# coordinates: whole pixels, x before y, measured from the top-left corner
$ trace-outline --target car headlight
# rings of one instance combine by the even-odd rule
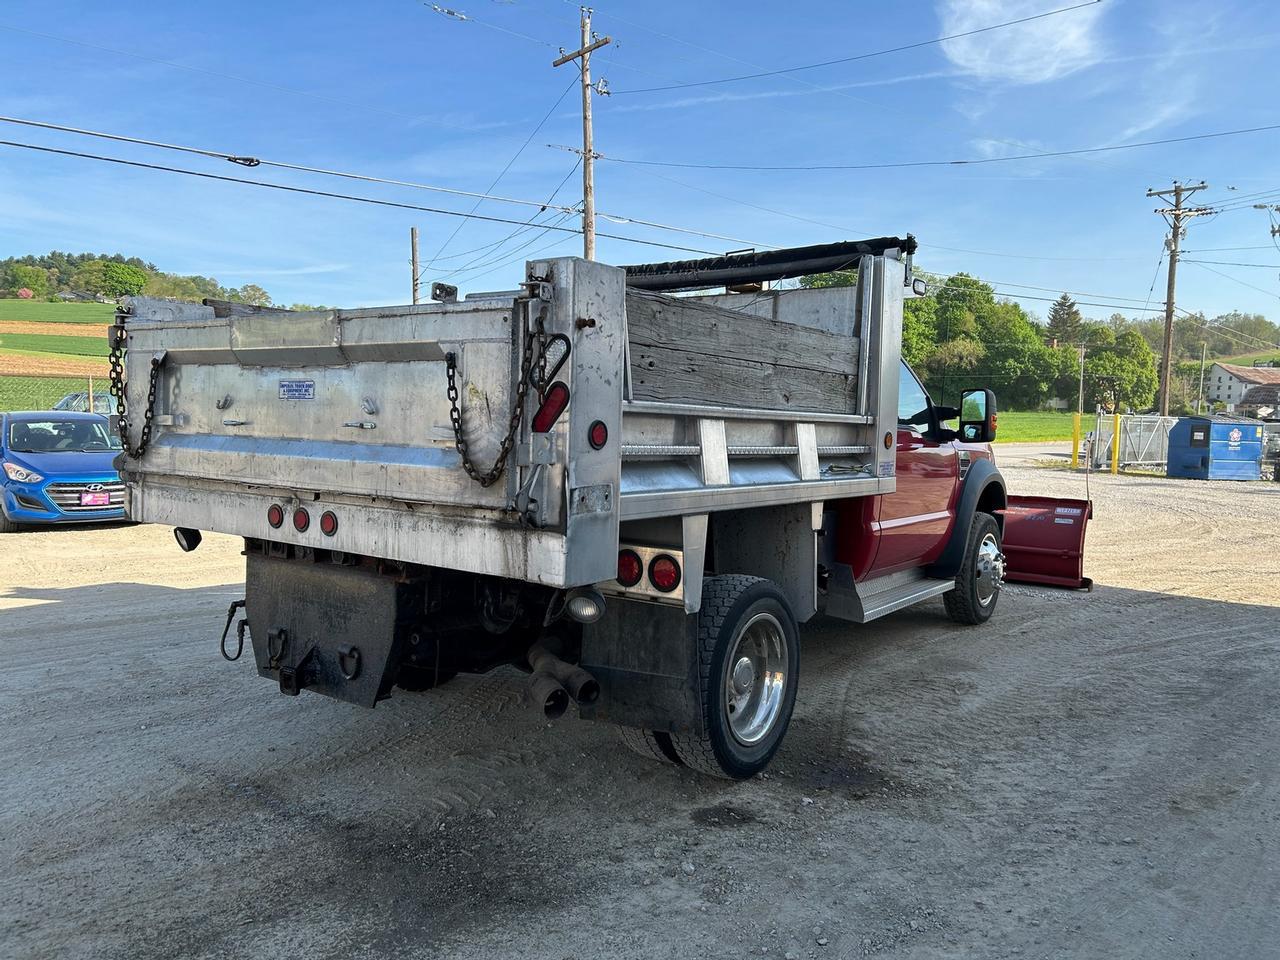
[[[36,483],[44,480],[43,476],[13,463],[5,462],[3,466],[4,471],[11,480],[24,483]]]

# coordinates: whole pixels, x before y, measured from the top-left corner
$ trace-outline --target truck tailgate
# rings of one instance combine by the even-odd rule
[[[449,303],[310,312],[266,311],[136,298],[126,305],[117,324],[124,329],[128,434],[121,464],[132,518],[269,540],[295,548],[320,548],[561,585],[599,582],[616,570],[625,326],[623,273],[605,265],[566,260],[542,264],[519,292]],[[457,448],[447,374],[449,356],[455,358],[459,410],[469,456],[479,474],[491,468],[510,431],[519,382],[532,383],[501,478],[486,487],[470,475]],[[535,434],[533,415],[544,397],[529,366],[572,397],[562,414]],[[318,522],[268,523],[273,503],[291,518],[301,509],[316,522],[328,511],[338,518],[334,532],[319,531]],[[152,373],[155,377],[153,432],[144,452],[138,452]],[[601,449],[588,444],[590,430],[597,422],[613,441]]]
[[[163,350],[163,393],[157,400],[155,436],[138,468],[144,474],[214,479],[261,486],[471,506],[501,506],[507,497],[501,484],[482,488],[461,470],[446,398],[445,354],[456,353],[469,442],[476,458],[491,463],[508,423],[513,377],[512,319],[514,301],[458,304],[445,313],[439,305],[303,314],[277,313],[216,317],[208,306],[136,303],[129,323],[131,356],[147,358]],[[140,409],[146,397],[130,394],[131,408]]]

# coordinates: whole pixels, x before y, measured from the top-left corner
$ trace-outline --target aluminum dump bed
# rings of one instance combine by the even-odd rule
[[[628,288],[624,269],[570,258],[530,262],[519,290],[444,303],[303,313],[136,298],[122,306],[113,336],[123,349],[126,450],[120,461],[133,519],[565,587],[598,583],[615,576],[620,522],[892,492],[901,307],[908,266],[902,249],[885,244],[857,254],[858,287],[692,296],[668,296],[650,272],[641,290]],[[495,483],[478,482],[510,448]],[[337,518],[332,534],[317,527],[325,511]],[[271,526],[271,505],[284,507],[281,526]],[[308,518],[301,530],[292,521],[299,510]],[[558,418],[549,408],[569,397]],[[141,443],[148,411],[152,430]]]

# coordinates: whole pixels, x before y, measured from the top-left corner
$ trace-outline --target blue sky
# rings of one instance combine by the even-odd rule
[[[1279,122],[1280,5],[1270,0],[1230,0],[1216,5],[1160,0],[1117,0],[968,39],[790,75],[652,93],[627,90],[744,74],[853,55],[1055,9],[1070,0],[944,0],[892,4],[739,2],[695,3],[657,0],[597,5],[594,28],[619,42],[592,61],[615,95],[595,99],[598,152],[621,159],[776,165],[961,159],[1177,137]],[[545,144],[580,144],[579,99],[568,67],[550,68],[556,45],[577,46],[577,6],[560,0],[448,0],[473,20],[459,23],[414,0],[366,2],[72,3],[12,0],[0,14],[4,114],[310,165],[484,192],[545,115],[551,115],[493,192],[544,201],[571,170],[575,156]],[[772,246],[912,232],[921,240],[920,265],[938,272],[966,271],[990,280],[1146,300],[1166,228],[1143,191],[1179,180],[1208,180],[1207,202],[1280,188],[1280,131],[1094,155],[957,167],[825,172],[758,172],[644,167],[603,160],[597,166],[598,209]],[[435,256],[459,223],[455,218],[289,194],[0,147],[0,256],[59,249],[119,251],[144,257],[167,271],[213,275],[226,285],[260,282],[276,299],[349,305],[408,301],[408,227],[421,227],[423,259]],[[472,201],[404,188],[340,181],[0,124],[0,138],[463,211]],[[472,290],[511,287],[524,256],[579,253],[579,238],[526,232],[503,247],[466,253],[510,235],[510,226],[467,221],[426,274]],[[1236,309],[1280,317],[1280,270],[1261,269],[1187,264],[1179,272],[1179,305],[1211,315]],[[1185,245],[1197,259],[1280,265],[1264,212],[1247,208],[1192,222]],[[601,220],[599,230],[715,251],[742,246]],[[606,238],[598,257],[619,264],[692,255]],[[486,201],[477,212],[524,220],[533,210]],[[576,174],[556,198],[569,205],[581,198]],[[1051,292],[1001,286],[1003,292],[1053,297]],[[1024,298],[1025,307],[1043,316],[1048,304]],[[1163,300],[1163,272],[1151,300]]]

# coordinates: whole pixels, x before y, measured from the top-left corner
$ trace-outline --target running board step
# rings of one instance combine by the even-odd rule
[[[953,579],[940,580],[926,577],[918,570],[909,570],[859,583],[846,582],[839,583],[836,576],[832,577],[827,590],[824,612],[828,615],[858,623],[866,623],[922,601],[948,592],[956,586]]]

